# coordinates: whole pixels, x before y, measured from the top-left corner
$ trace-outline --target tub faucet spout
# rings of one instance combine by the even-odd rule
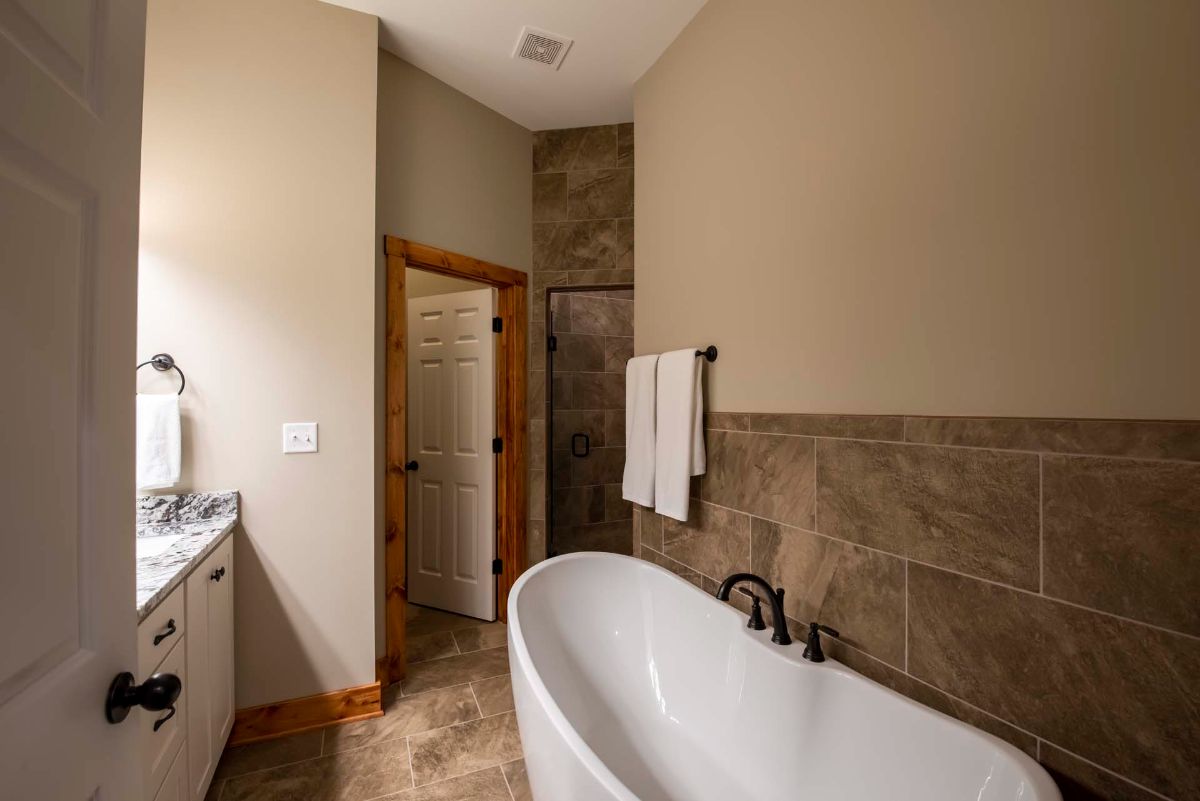
[[[748,582],[756,585],[764,590],[771,607],[772,613],[773,634],[772,641],[781,645],[787,645],[792,642],[788,630],[783,608],[783,602],[784,592],[783,588],[774,588],[764,579],[754,574],[748,573],[737,573],[730,576],[723,581],[715,594],[716,599],[723,601],[728,601],[731,591],[736,584],[743,582]]]

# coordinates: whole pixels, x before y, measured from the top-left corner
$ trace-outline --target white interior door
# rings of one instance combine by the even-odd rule
[[[418,469],[408,469],[407,506],[408,597],[410,601],[487,620],[495,620],[495,578],[492,573],[496,526],[495,483],[496,470],[492,444],[495,428],[495,349],[492,329],[493,289],[484,289],[408,300],[408,460],[418,462]]]
[[[0,476],[0,566],[0,794],[3,798],[124,801],[140,797],[137,714],[116,726],[105,721],[104,698],[116,673],[137,670],[134,563],[134,386],[139,175],[145,0],[0,0],[0,367],[3,371],[3,472]]]

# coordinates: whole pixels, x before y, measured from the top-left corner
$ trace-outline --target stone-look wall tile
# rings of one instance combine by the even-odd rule
[[[702,589],[704,588],[703,578],[697,571],[670,558],[643,543],[641,554],[642,559],[669,570],[689,582]]]
[[[555,530],[557,535],[564,526],[574,526],[605,522],[605,495],[603,486],[583,486],[581,487],[555,487],[553,492],[555,515]]]
[[[557,333],[571,332],[570,293],[562,292],[550,293],[550,305],[552,332]]]
[[[1029,454],[830,439],[817,440],[817,526],[821,533],[965,573],[1035,590],[1039,587],[1039,457]]]
[[[572,472],[572,464],[574,460],[569,451],[561,450],[556,450],[551,452],[551,461],[553,476],[553,483],[556,488],[576,486]]]
[[[530,468],[542,470],[546,469],[546,421],[542,419],[529,420],[529,449],[528,456]]]
[[[603,447],[607,444],[605,434],[605,412],[601,410],[555,410],[554,415],[554,450],[571,450],[573,434],[580,433],[588,435],[592,448]],[[624,444],[622,439],[614,444]]]
[[[908,417],[906,421],[906,439],[911,442],[1047,452],[1200,461],[1200,421],[1131,421],[995,418],[950,418]]]
[[[573,485],[599,485],[619,483],[623,480],[625,448],[622,446],[593,448],[588,456],[583,458],[572,457],[571,471]]]
[[[545,419],[546,413],[546,404],[545,387],[546,373],[542,370],[535,370],[530,372],[528,389],[529,395],[529,415],[531,420]]]
[[[529,499],[530,503],[529,520],[545,520],[546,475],[544,470],[530,470]]]
[[[576,526],[555,524],[554,545],[557,553],[561,554],[588,551],[598,551],[628,555],[632,555],[632,521],[623,520]]]
[[[572,331],[580,333],[633,338],[633,317],[634,303],[630,301],[584,295],[575,295],[572,300]]]
[[[1161,801],[1161,797],[1144,790],[1105,770],[1089,763],[1048,743],[1041,743],[1040,761],[1058,785],[1064,801]]]
[[[815,474],[814,465],[814,441],[809,438],[712,430],[706,434],[707,468],[703,483],[704,500],[764,518],[811,530],[813,526]]]
[[[1047,455],[1043,462],[1044,594],[1200,637],[1200,464],[1087,457]]]
[[[753,518],[751,530],[751,571],[785,589],[785,614],[806,626],[808,622],[818,621],[838,629],[844,642],[896,667],[903,669],[905,656],[905,565],[902,559],[794,528]]]
[[[626,364],[633,355],[633,338],[629,336],[605,336],[604,341],[604,372],[624,374],[626,369]]]
[[[626,425],[625,410],[605,410],[605,442],[611,444],[625,443]]]
[[[571,375],[554,374],[551,383],[551,391],[553,395],[553,405],[556,410],[574,408],[573,399],[573,391],[574,383]]]
[[[632,504],[622,497],[622,484],[609,484],[604,486],[605,506],[605,521],[611,521],[628,520],[632,519]]]
[[[640,531],[643,544],[661,553],[663,552],[663,517],[657,514],[651,509],[634,504],[634,511],[640,522]]]
[[[609,168],[618,166],[618,126],[614,125],[597,126],[534,132],[533,155],[533,173],[539,172]]]
[[[529,329],[528,349],[529,365],[529,370],[545,369],[547,362],[547,344],[546,325],[544,321],[530,322]]]
[[[705,412],[704,425],[706,429],[734,431],[744,432],[749,431],[749,415],[745,414],[714,412]]]
[[[780,434],[872,440],[904,441],[904,418],[896,416],[803,414],[751,414],[749,418],[750,431]]]
[[[603,372],[605,368],[605,337],[594,333],[556,333],[557,348],[554,354],[554,370],[556,374],[560,372]],[[541,344],[542,358],[545,358],[545,340]]]
[[[534,273],[531,277],[531,290],[532,294],[530,312],[531,322],[545,322],[546,287],[551,286],[567,285],[569,273],[564,271],[546,272]]]
[[[527,527],[527,553],[530,566],[536,564],[544,559],[546,554],[546,524],[544,520],[529,520]]]
[[[533,271],[609,270],[616,269],[618,248],[617,225],[615,220],[592,220],[571,222],[535,223],[533,227]]]
[[[634,123],[622,123],[617,126],[616,137],[617,135],[616,167],[629,168],[634,167]]]
[[[615,253],[615,265],[617,269],[633,271],[635,267],[635,222],[633,218],[618,219],[616,224],[617,242]]]
[[[1200,690],[1200,641],[1019,591],[916,564],[909,563],[909,672],[915,677],[1001,717],[1046,740],[1168,796],[1182,799],[1200,797]]]
[[[535,180],[535,221],[546,219],[562,219],[581,220],[609,218],[632,217],[634,208],[634,175],[632,169],[603,169],[566,173],[567,183],[566,217],[538,217],[538,188]],[[555,186],[553,197],[556,201],[559,196]],[[547,197],[551,196],[551,189],[546,189]]]
[[[625,375],[621,373],[569,373],[571,388],[567,393],[570,399],[560,403],[556,386],[555,408],[598,409],[624,409],[625,401]]]
[[[664,554],[709,576],[722,579],[733,573],[748,571],[750,564],[750,518],[746,515],[696,500],[691,500],[689,508],[689,520],[685,523],[669,518],[662,518],[663,528]]]
[[[568,276],[568,284],[573,285],[595,285],[632,284],[634,280],[634,273],[632,269],[611,269],[609,270],[585,270],[569,271]]]
[[[532,218],[534,222],[562,221],[567,219],[568,199],[568,175],[564,173],[546,173],[532,176]]]
[[[824,636],[825,651],[828,655],[866,677],[918,702],[1000,738],[1006,741],[1030,755],[1036,757],[1037,751],[1037,738],[965,702],[955,698],[911,677],[907,674],[838,641]]]

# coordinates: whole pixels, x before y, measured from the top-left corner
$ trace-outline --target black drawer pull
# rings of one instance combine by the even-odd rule
[[[164,640],[176,633],[177,629],[175,620],[172,618],[168,620],[166,630],[162,633],[156,635],[153,640],[153,645],[157,646]]]
[[[155,721],[153,725],[153,731],[157,732],[165,723],[175,716],[176,712],[176,708],[173,705],[168,708],[167,714],[163,717]]]
[[[585,433],[580,432],[572,435],[571,444],[571,451],[573,456],[579,458],[587,457],[590,453],[590,437]],[[582,439],[582,451],[578,448],[576,443]]]

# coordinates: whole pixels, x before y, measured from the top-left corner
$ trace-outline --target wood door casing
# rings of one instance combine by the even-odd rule
[[[527,563],[526,545],[528,496],[527,455],[528,419],[527,398],[527,373],[528,277],[524,272],[432,247],[389,236],[383,238],[386,261],[385,390],[385,513],[384,542],[385,590],[385,654],[379,659],[378,678],[385,684],[402,679],[406,664],[405,632],[406,584],[406,408],[408,347],[405,272],[408,267],[476,281],[497,288],[496,314],[503,322],[496,349],[496,431],[504,445],[496,466],[496,552],[503,566],[496,582],[496,609],[498,618],[505,621],[508,593]]]

